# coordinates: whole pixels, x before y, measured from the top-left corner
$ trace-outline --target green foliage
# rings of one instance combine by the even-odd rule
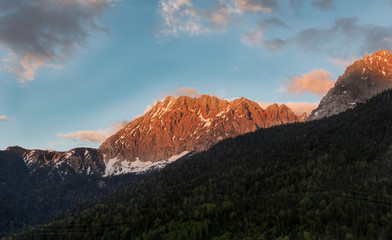
[[[293,124],[266,129],[221,142],[209,150],[177,163],[150,177],[88,208],[77,208],[63,219],[16,236],[16,238],[35,239],[214,239],[392,239],[392,92],[386,92],[368,102],[337,116],[304,124]]]

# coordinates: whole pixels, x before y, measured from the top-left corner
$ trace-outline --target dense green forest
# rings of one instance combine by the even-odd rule
[[[388,91],[377,96],[368,102],[337,116],[317,121],[280,126],[261,130],[221,142],[209,150],[180,161],[152,176],[96,203],[74,209],[53,223],[13,236],[16,239],[233,239],[392,239],[392,92]]]

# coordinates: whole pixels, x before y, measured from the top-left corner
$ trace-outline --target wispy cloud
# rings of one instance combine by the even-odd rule
[[[261,29],[265,29],[269,27],[278,27],[289,28],[289,26],[281,20],[275,17],[271,17],[259,22],[259,25]]]
[[[277,8],[277,1],[275,0],[236,0],[236,4],[237,8],[241,11],[260,12],[267,13],[271,12],[275,9]]]
[[[225,32],[232,26],[241,27],[246,32],[240,36],[244,44],[253,47],[261,47],[278,51],[282,50],[286,46],[291,46],[305,52],[326,53],[335,59],[341,59],[347,56],[360,56],[374,52],[381,49],[392,49],[392,28],[379,25],[359,23],[357,18],[353,17],[335,19],[329,27],[310,27],[293,34],[292,29],[281,20],[283,15],[288,13],[282,11],[287,3],[294,11],[300,11],[306,3],[316,9],[322,11],[327,11],[336,8],[336,0],[292,0],[288,1],[264,0],[214,0],[202,6],[197,0],[160,0],[160,6],[159,11],[164,22],[159,27],[156,36],[165,38],[194,36],[205,33],[220,32]],[[286,28],[292,31],[283,34],[290,37],[283,38],[275,34],[275,28]],[[345,46],[343,50],[340,46]]]
[[[331,57],[329,61],[335,64],[342,69],[346,69],[349,65],[353,64],[353,62],[361,58],[357,57],[341,58],[337,58]]]
[[[311,52],[325,52],[334,58],[343,58],[346,56],[360,56],[377,51],[381,49],[392,49],[392,27],[387,27],[370,24],[359,24],[358,19],[354,17],[355,18],[342,18],[336,19],[333,25],[328,28],[308,28],[301,31],[292,38],[284,39],[277,38],[273,40],[268,40],[270,45],[276,46],[280,49],[288,45],[294,46],[302,51]],[[340,46],[346,46],[343,48]]]
[[[268,48],[276,49],[280,49],[282,47],[276,44],[279,44],[277,43],[270,43],[270,40],[266,39],[264,39],[264,33],[267,29],[278,28],[289,28],[289,26],[287,25],[281,20],[275,17],[271,17],[273,18],[268,18],[258,23],[258,28],[254,29],[252,29],[246,33],[242,35],[242,42],[246,45],[253,47],[260,47],[264,46]]]
[[[223,32],[232,26],[248,26],[250,22],[255,21],[253,16],[257,15],[259,19],[252,28],[247,30],[242,36],[243,43],[250,46],[259,46],[271,47],[278,50],[289,42],[289,40],[284,40],[279,38],[260,40],[263,35],[264,31],[268,28],[272,29],[278,27],[290,28],[279,18],[284,14],[281,10],[286,1],[266,0],[213,0],[203,5],[194,0],[160,0],[159,5],[159,12],[162,18],[163,22],[158,28],[155,35],[162,38],[176,37],[193,36],[205,33],[219,32]],[[296,11],[301,8],[304,2],[310,2],[314,9],[325,10],[333,9],[335,6],[335,0],[313,0],[309,1],[299,0],[291,0],[288,4],[292,9]]]
[[[284,88],[285,92],[289,94],[293,94],[298,96],[302,96],[305,92],[309,92],[320,96],[324,96],[334,85],[335,81],[331,80],[332,74],[323,69],[315,69],[307,73],[305,73],[300,76],[295,76],[290,79],[290,81],[285,84]]]
[[[194,36],[204,33],[219,32],[223,32],[230,26],[239,21],[238,17],[251,13],[252,14],[259,13],[269,13],[274,11],[277,7],[277,1],[273,0],[214,0],[209,2],[208,6],[201,7],[195,4],[195,1],[191,0],[160,0],[159,11],[163,21],[156,33],[156,37],[173,37]],[[276,18],[272,18],[264,22],[264,25],[285,24]]]
[[[163,24],[161,25],[156,33],[156,37],[170,37],[172,36],[177,37],[198,35],[204,33],[223,30],[227,27],[228,23],[232,21],[232,15],[234,10],[231,4],[222,0],[215,1],[212,5],[210,9],[205,9],[196,7],[191,0],[160,0],[160,9],[159,11],[163,20]]]
[[[263,31],[254,29],[250,31],[249,32],[242,35],[242,42],[246,45],[253,47],[261,47],[262,45],[263,35]]]
[[[71,133],[63,134],[62,133],[58,134],[58,136],[64,139],[92,143],[101,143],[105,141],[106,139],[119,130],[126,126],[128,122],[126,121],[120,121],[113,124],[108,128],[95,131],[79,131]]]
[[[0,121],[8,121],[8,120],[7,116],[3,115],[0,115]]]
[[[200,97],[201,95],[196,88],[182,87],[180,87],[174,90],[175,91],[170,91],[166,93],[161,95],[162,96],[158,97],[162,99],[168,96],[178,97],[183,96]]]
[[[314,7],[319,9],[322,10],[333,9],[335,7],[334,4],[335,0],[313,0],[313,5]]]
[[[38,70],[44,67],[55,67],[63,64],[66,59],[74,55],[77,49],[86,46],[86,39],[95,31],[108,31],[97,24],[109,4],[117,0],[36,0],[32,1],[20,0],[2,0],[0,3],[0,45],[8,50],[8,57],[2,60],[3,68],[14,74],[20,82],[33,81]]]
[[[329,10],[335,8],[335,4],[336,0],[313,0],[311,1],[313,8],[320,10]],[[292,10],[296,11],[300,8],[301,8],[303,4],[307,2],[306,0],[290,0],[290,3],[289,3]]]

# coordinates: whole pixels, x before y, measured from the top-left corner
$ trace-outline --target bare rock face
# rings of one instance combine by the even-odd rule
[[[321,101],[317,109],[313,110],[308,120],[316,120],[334,115],[355,107],[358,103],[363,102],[377,94],[385,90],[392,88],[392,54],[387,50],[383,50],[375,53],[370,56],[366,56],[361,60],[355,62],[347,68],[344,74],[338,78],[334,86]]]
[[[106,166],[111,161],[110,167],[116,166],[121,169],[133,164],[129,162],[157,162],[162,160],[173,159],[173,156],[189,152],[206,150],[219,141],[229,137],[233,137],[262,128],[289,123],[297,122],[306,120],[306,115],[297,116],[287,106],[275,104],[263,109],[256,103],[244,98],[237,99],[229,102],[213,96],[203,95],[199,98],[195,98],[183,96],[178,98],[168,97],[163,101],[158,103],[147,113],[131,122],[125,127],[106,140],[98,149],[103,153]]]

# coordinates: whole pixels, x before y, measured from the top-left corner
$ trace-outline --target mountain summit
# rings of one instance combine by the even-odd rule
[[[356,61],[348,67],[343,75],[339,77],[334,86],[321,101],[317,109],[314,110],[309,117],[308,120],[315,120],[331,116],[355,107],[358,103],[363,102],[381,92],[392,87],[392,54],[387,50],[383,50],[375,53],[370,56],[365,56],[362,60]]]
[[[131,122],[125,127],[106,140],[98,149],[103,153],[105,163],[107,167],[106,174],[112,174],[131,171],[136,167],[141,165],[157,163],[163,160],[169,162],[190,152],[205,150],[223,139],[236,136],[259,129],[287,123],[306,121],[306,115],[298,116],[286,106],[274,104],[263,110],[256,102],[243,98],[230,101],[220,99],[214,96],[203,95],[199,98],[183,96],[177,98],[168,97],[163,101],[158,103],[147,113]]]

